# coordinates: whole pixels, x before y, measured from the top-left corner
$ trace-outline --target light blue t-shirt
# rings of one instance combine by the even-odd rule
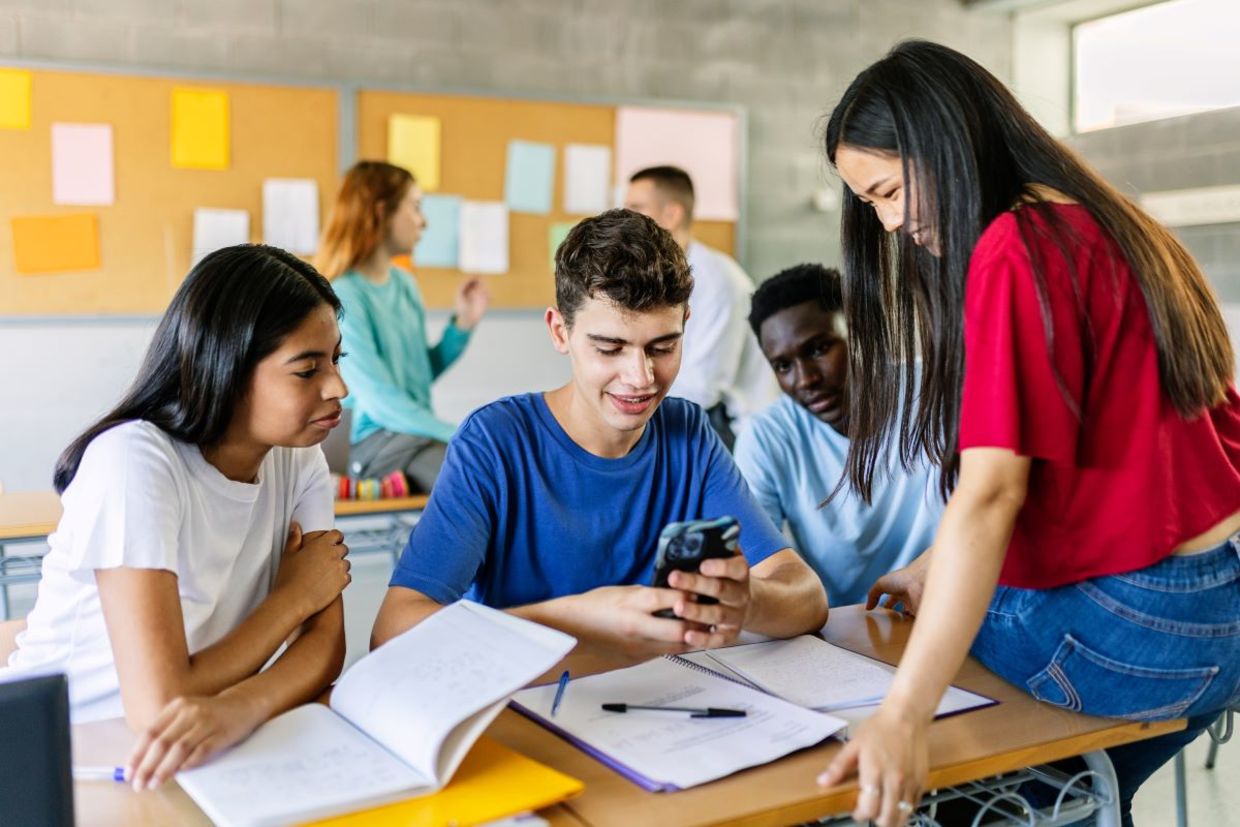
[[[788,525],[796,549],[822,579],[832,607],[864,602],[869,589],[880,576],[905,565],[931,546],[944,506],[937,490],[937,472],[924,462],[912,472],[905,472],[894,454],[890,455],[888,474],[876,474],[871,505],[867,506],[847,487],[825,507],[818,508],[845,473],[849,440],[784,394],[777,403],[752,420],[736,441],[734,453],[737,463],[763,509],[778,526]]]
[[[389,583],[419,591],[438,602],[448,603],[464,597],[498,608],[532,603],[612,585],[651,585],[659,533],[668,522],[733,515],[740,522],[739,546],[752,566],[789,545],[760,507],[699,406],[676,397],[663,400],[635,446],[622,458],[604,458],[591,454],[572,440],[555,419],[541,393],[502,398],[470,414],[453,438],[425,512],[414,529]]]
[[[431,409],[431,383],[462,354],[471,334],[456,327],[454,323],[448,325],[440,342],[432,347],[427,344],[425,308],[413,276],[394,266],[386,283],[377,286],[355,271],[349,271],[334,280],[332,285],[344,308],[341,322],[342,350],[348,354],[341,362],[341,372],[350,392],[344,403],[353,410],[351,442],[356,443],[381,429],[448,442],[456,427],[436,417]]]

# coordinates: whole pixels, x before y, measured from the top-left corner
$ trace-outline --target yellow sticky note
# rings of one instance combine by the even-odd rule
[[[228,169],[230,160],[229,98],[227,93],[221,90],[177,88],[172,91],[171,158],[173,167],[218,170]]]
[[[11,129],[26,129],[30,128],[31,106],[31,93],[32,79],[29,71],[10,69],[0,69],[0,128]]]
[[[390,116],[388,132],[388,161],[411,171],[424,193],[438,191],[440,183],[440,122],[439,118],[398,114]]]
[[[20,273],[30,274],[99,269],[100,256],[97,217],[93,212],[63,215],[14,217],[11,221],[15,262],[15,269]]]

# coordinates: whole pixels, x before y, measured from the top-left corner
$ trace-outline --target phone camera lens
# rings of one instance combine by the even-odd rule
[[[700,535],[696,534],[692,534],[687,537],[684,544],[686,549],[691,553],[696,552],[699,550],[702,544],[702,539]]]

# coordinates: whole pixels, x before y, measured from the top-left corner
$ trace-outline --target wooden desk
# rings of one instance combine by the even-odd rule
[[[45,538],[53,532],[62,514],[60,499],[53,491],[39,492],[17,492],[0,495],[0,541],[10,541]],[[336,501],[335,512],[337,517],[390,513],[423,510],[429,500],[425,494],[407,497],[366,501],[356,500]]]
[[[519,714],[506,709],[488,731],[489,735],[541,762],[586,782],[583,794],[541,814],[557,825],[672,825],[786,825],[851,810],[856,794],[855,782],[822,792],[814,780],[840,747],[834,741],[697,788],[671,794],[648,793]],[[1038,703],[970,659],[955,683],[1002,701],[999,705],[937,721],[930,730],[931,763],[930,788],[944,787],[1183,729],[1183,721],[1143,724],[1089,717]],[[208,825],[206,818],[174,783],[154,793],[135,794],[123,785],[106,782],[83,782],[74,784],[79,825]],[[857,606],[833,610],[824,634],[831,642],[894,664],[906,642],[912,623],[888,612],[865,613]],[[121,762],[132,739],[119,720],[73,727],[75,761],[107,765]]]
[[[76,824],[80,827],[166,827],[171,824],[180,827],[211,827],[211,821],[176,783],[168,783],[156,791],[136,793],[127,785],[108,781],[74,783]],[[122,764],[134,739],[122,721],[115,719],[74,726],[72,731],[74,763],[79,765],[114,766]],[[555,827],[583,827],[577,817],[561,804],[538,812]]]
[[[38,492],[17,492],[0,495],[0,543],[7,541],[44,538],[54,531],[62,513],[59,497],[52,490]]]
[[[834,741],[710,784],[677,793],[648,793],[526,718],[507,709],[487,733],[532,758],[585,781],[585,792],[564,804],[586,824],[598,826],[640,824],[677,825],[786,825],[846,812],[853,807],[857,788],[855,782],[823,792],[814,781],[841,746]],[[931,773],[928,789],[941,788],[1183,729],[1183,721],[1142,724],[1091,717],[1041,704],[970,659],[955,683],[1001,701],[998,705],[937,721],[930,728]],[[912,623],[888,612],[865,613],[860,606],[833,609],[823,635],[832,643],[895,664],[906,643]]]

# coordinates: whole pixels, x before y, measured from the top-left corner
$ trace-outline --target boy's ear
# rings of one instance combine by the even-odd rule
[[[545,320],[553,345],[560,354],[568,354],[569,326],[560,311],[554,307],[548,307],[545,313]]]

